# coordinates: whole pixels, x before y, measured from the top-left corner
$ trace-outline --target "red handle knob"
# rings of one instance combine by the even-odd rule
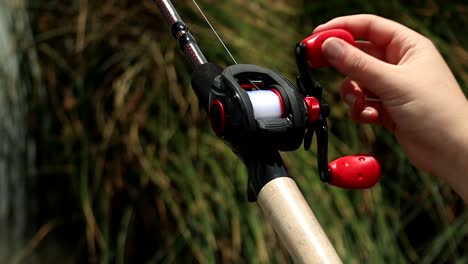
[[[329,163],[328,167],[331,173],[331,179],[329,184],[339,187],[350,189],[364,189],[372,187],[380,180],[381,176],[380,166],[377,160],[369,155],[363,154],[361,155],[356,155],[346,156]]]
[[[328,62],[322,54],[321,47],[325,40],[331,37],[335,37],[340,38],[344,40],[353,45],[354,45],[354,38],[352,34],[345,30],[339,29],[331,29],[333,30],[328,30],[317,33],[310,36],[304,39],[301,43],[306,45],[307,49],[307,60],[309,64],[312,68],[317,68],[329,66]]]

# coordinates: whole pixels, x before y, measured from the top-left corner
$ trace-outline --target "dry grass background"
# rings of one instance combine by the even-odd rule
[[[36,234],[32,239],[34,246],[21,256],[26,260],[33,255],[46,262],[154,263],[284,263],[291,261],[256,205],[246,202],[246,171],[229,149],[210,132],[206,114],[202,112],[190,87],[190,72],[152,1],[39,0],[28,3],[45,96],[32,95],[31,128],[37,141],[38,157],[37,188],[40,192]],[[322,184],[316,174],[315,153],[301,150],[284,155],[292,176],[296,179],[345,263],[468,263],[468,211],[459,198],[435,179],[411,167],[391,136],[379,128],[355,125],[349,120],[336,92],[341,78],[332,70],[322,70],[317,73],[332,107],[330,155],[334,158],[352,152],[373,151],[383,162],[384,173],[382,182],[371,190],[359,192],[336,189]],[[293,80],[295,73],[293,50],[295,43],[310,33],[314,26],[338,15],[367,12],[379,14],[407,24],[433,39],[450,64],[466,92],[468,85],[467,27],[468,5],[461,1],[320,1],[200,1],[201,5],[239,62],[257,64],[282,73]],[[173,2],[210,60],[227,66],[231,62],[189,0]]]

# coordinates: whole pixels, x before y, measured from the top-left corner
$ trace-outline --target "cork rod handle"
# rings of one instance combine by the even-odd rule
[[[268,182],[262,189],[259,194],[257,201],[266,216],[293,258],[296,263],[326,263],[335,264],[342,263],[336,251],[332,245],[305,199],[293,179],[286,177],[281,177]]]

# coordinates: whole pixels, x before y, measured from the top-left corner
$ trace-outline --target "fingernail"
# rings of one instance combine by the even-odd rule
[[[339,39],[335,38],[329,38],[323,43],[322,48],[323,55],[329,60],[336,60],[340,58],[343,55],[344,51]]]
[[[370,107],[366,107],[361,113],[361,117],[364,122],[371,123],[378,123],[379,121],[379,116],[378,112],[374,109]]]
[[[351,94],[346,94],[344,98],[345,102],[349,105],[352,106],[356,100],[356,95],[349,93]]]
[[[374,114],[374,112],[372,108],[366,107],[362,112],[362,114],[367,115],[369,116]]]

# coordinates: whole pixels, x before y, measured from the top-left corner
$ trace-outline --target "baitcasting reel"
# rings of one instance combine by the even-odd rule
[[[266,148],[282,151],[290,151],[298,149],[303,141],[306,151],[310,148],[314,132],[317,139],[317,154],[319,175],[321,180],[335,186],[351,189],[358,189],[369,188],[376,184],[380,178],[380,166],[376,159],[367,154],[344,156],[328,164],[328,135],[327,118],[329,114],[329,108],[322,96],[322,88],[312,75],[311,68],[327,66],[327,61],[321,56],[321,44],[329,37],[338,37],[354,44],[354,36],[343,30],[333,30],[315,34],[305,39],[296,46],[296,60],[299,71],[297,79],[297,88],[284,77],[270,70],[254,65],[239,64],[227,67],[218,75],[214,78],[209,95],[209,116],[212,129],[217,135],[231,145],[233,149]]]
[[[272,150],[289,151],[295,150],[301,145],[307,123],[308,114],[304,99],[290,82],[275,72],[253,65],[238,64],[226,68],[214,81],[210,95],[210,105],[209,109],[210,121],[213,130],[219,136],[235,145],[249,145],[261,142],[271,146]]]

